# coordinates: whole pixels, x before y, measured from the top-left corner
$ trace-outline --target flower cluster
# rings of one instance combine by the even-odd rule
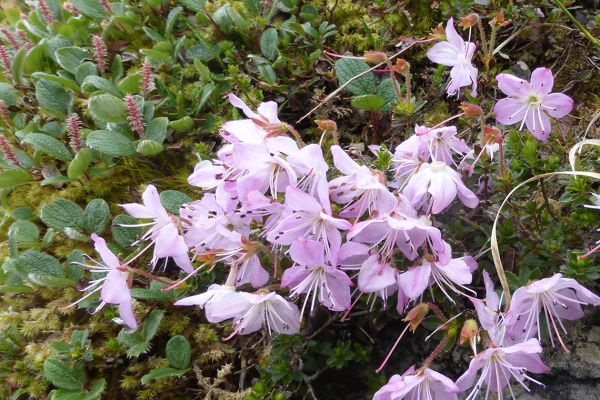
[[[441,312],[434,303],[421,304],[439,291],[451,305],[460,297],[472,302],[482,329],[472,320],[465,321],[464,336],[475,352],[468,369],[456,382],[429,368],[430,362],[448,341],[444,339],[420,369],[412,367],[401,376],[395,374],[373,399],[456,399],[458,391],[468,392],[468,399],[476,398],[485,386],[485,398],[493,391],[500,397],[511,381],[540,383],[528,374],[547,371],[539,356],[545,328],[553,346],[556,340],[566,351],[564,321],[583,317],[581,305],[600,305],[600,298],[574,281],[559,274],[520,287],[505,308],[485,270],[483,274],[487,295],[481,300],[469,286],[479,265],[472,256],[455,254],[433,217],[446,212],[454,202],[475,209],[480,201],[466,181],[473,172],[474,151],[459,135],[456,127],[442,123],[429,127],[416,125],[413,133],[390,153],[385,147],[372,146],[373,157],[392,160],[386,165],[363,161],[338,145],[304,144],[291,126],[279,120],[276,102],[261,103],[255,112],[232,93],[229,102],[243,112],[247,118],[225,122],[219,131],[224,144],[216,153],[216,159],[199,161],[187,181],[202,192],[201,198],[182,205],[176,215],[166,211],[156,188],[149,184],[142,196],[143,204],[121,204],[127,214],[144,221],[131,226],[147,228],[137,243],[148,243],[136,257],[122,264],[99,237],[92,238],[103,261],[87,267],[97,274],[107,274],[91,282],[85,298],[101,290],[101,304],[118,304],[122,321],[133,330],[137,325],[129,292],[134,273],[161,280],[153,274],[128,266],[147,249],[153,248],[152,267],[171,258],[186,275],[176,282],[167,282],[167,290],[175,289],[194,276],[209,271],[222,272],[223,279],[210,285],[206,291],[181,298],[174,305],[200,307],[210,323],[232,320],[231,336],[249,334],[265,328],[268,334],[298,334],[304,317],[320,305],[334,312],[348,313],[363,294],[384,309],[395,298],[397,310],[414,331],[430,308]],[[511,96],[497,103],[495,110],[497,121],[506,124],[522,121],[541,140],[551,131],[548,116],[561,117],[570,111],[573,102],[565,95],[551,93],[552,73],[544,68],[535,69],[530,83],[501,73],[497,78],[502,91]],[[448,93],[457,96],[461,87],[470,85],[475,96],[478,71],[471,63],[476,47],[458,36],[450,19],[446,28],[446,41],[434,45],[427,55],[434,61],[452,67]],[[487,127],[484,145],[490,155],[503,144],[498,128]],[[141,134],[135,102],[126,97],[132,129]],[[468,117],[482,115],[482,109],[465,103],[461,114]],[[484,349],[478,349],[478,336],[484,337]]]

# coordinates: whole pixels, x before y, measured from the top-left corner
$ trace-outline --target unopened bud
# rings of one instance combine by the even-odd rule
[[[430,36],[431,38],[439,40],[445,40],[446,38],[445,29],[442,23],[441,23],[436,26],[436,27],[432,29]]]
[[[326,132],[333,132],[337,131],[337,125],[334,121],[330,120],[315,120],[316,125],[318,126],[321,131]]]
[[[379,64],[387,61],[387,56],[386,54],[382,52],[372,51],[366,51],[363,57],[365,61],[366,62],[370,64]]]
[[[410,64],[404,59],[398,58],[392,68],[395,72],[401,74],[405,74],[409,72],[410,68]]]
[[[425,303],[418,304],[409,311],[403,321],[409,323],[411,331],[414,333],[425,317],[429,311],[429,306]]]
[[[474,117],[478,117],[482,115],[483,111],[481,107],[477,105],[470,103],[466,102],[462,102],[460,106],[461,110],[464,112],[465,116]]]
[[[478,23],[479,19],[478,15],[474,13],[471,13],[471,14],[461,17],[460,21],[458,25],[464,29],[469,28],[474,26]]]
[[[503,143],[503,139],[501,131],[496,127],[485,125],[484,128],[484,133],[483,142],[486,144],[498,143],[499,144]]]
[[[470,319],[465,321],[462,328],[460,333],[459,342],[461,345],[471,341],[475,340],[477,335],[478,327],[476,320]]]
[[[490,20],[489,24],[492,26],[501,26],[503,27],[509,25],[511,22],[511,20],[505,20],[504,17],[503,11],[500,11],[495,17]]]

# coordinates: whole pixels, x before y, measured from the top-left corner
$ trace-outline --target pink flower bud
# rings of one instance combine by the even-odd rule
[[[129,94],[125,96],[125,103],[128,113],[128,119],[130,123],[132,130],[136,132],[142,140],[144,137],[144,126],[140,112],[136,103],[132,95]]]
[[[56,18],[54,16],[45,0],[38,0],[39,8],[41,13],[48,24],[50,24],[54,22],[56,22]]]
[[[67,129],[70,140],[70,145],[75,151],[79,151],[81,148],[81,137],[79,129],[81,123],[79,118],[77,114],[71,114],[67,119]]]
[[[101,73],[104,73],[106,68],[107,49],[102,37],[98,35],[94,35],[92,38],[92,42],[94,47],[94,58],[99,69]]]

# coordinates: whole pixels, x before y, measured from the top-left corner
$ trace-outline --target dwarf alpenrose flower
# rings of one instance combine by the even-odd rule
[[[472,59],[476,49],[476,45],[471,42],[465,42],[456,31],[453,24],[452,16],[448,21],[446,27],[446,40],[436,44],[428,51],[427,56],[430,60],[436,63],[452,67],[450,73],[450,79],[447,88],[448,95],[459,95],[459,88],[471,85],[471,95],[476,97],[478,71],[472,64]]]
[[[498,122],[505,125],[512,125],[520,122],[519,130],[522,130],[524,125],[539,140],[546,141],[551,131],[550,117],[560,118],[570,113],[573,107],[573,100],[568,96],[562,93],[551,93],[554,83],[554,79],[551,69],[541,67],[533,71],[530,82],[509,74],[500,74],[496,77],[500,90],[509,97],[499,100],[493,110]]]

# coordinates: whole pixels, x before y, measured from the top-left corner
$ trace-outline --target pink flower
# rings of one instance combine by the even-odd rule
[[[88,293],[76,302],[70,305],[69,307],[74,305],[89,297],[96,292],[101,291],[100,297],[102,301],[94,312],[99,311],[106,304],[114,304],[119,306],[119,314],[124,323],[131,329],[135,330],[138,326],[133,309],[132,303],[132,299],[128,282],[129,273],[127,267],[122,264],[114,253],[108,248],[104,239],[92,233],[91,237],[94,242],[94,247],[102,259],[102,263],[95,261],[93,265],[80,264],[88,269],[95,274],[107,274],[103,277],[93,280],[89,286],[85,288]]]
[[[187,306],[196,305],[205,310],[206,319],[212,323],[217,323],[229,319],[234,318],[246,312],[248,308],[248,302],[240,293],[236,291],[234,286],[225,285],[211,284],[206,292],[196,295],[183,298],[174,303],[177,306]]]
[[[290,296],[296,296],[306,294],[300,315],[302,317],[308,301],[312,294],[311,306],[310,310],[313,311],[316,300],[332,311],[344,311],[350,306],[351,300],[350,288],[353,283],[345,273],[325,261],[323,244],[317,241],[299,238],[290,245],[289,253],[292,259],[296,264],[290,268],[286,269],[282,277],[281,286],[290,288]]]
[[[533,71],[530,83],[524,80],[508,74],[500,74],[496,77],[501,91],[509,96],[497,102],[493,110],[497,121],[505,125],[510,125],[521,122],[520,131],[525,123],[528,130],[539,140],[546,141],[551,131],[550,117],[560,118],[570,113],[573,107],[573,100],[567,95],[560,93],[551,93],[554,81],[551,70],[547,68],[538,68]]]
[[[490,338],[495,345],[501,346],[506,344],[506,331],[506,326],[502,323],[500,307],[500,299],[494,288],[493,282],[491,280],[488,272],[484,270],[483,275],[484,283],[486,291],[486,295],[485,300],[469,297],[474,306],[481,326],[488,332]]]
[[[426,205],[427,210],[434,214],[438,214],[448,207],[457,195],[463,204],[470,208],[475,208],[480,203],[477,197],[471,190],[466,187],[462,181],[461,176],[442,161],[433,161],[431,164],[427,163],[422,164],[419,169],[410,179],[404,188],[403,193],[409,200],[416,209]]]
[[[391,210],[394,206],[396,201],[394,197],[387,188],[385,176],[382,171],[373,170],[364,165],[360,165],[350,158],[348,155],[340,146],[334,145],[331,149],[334,165],[344,176],[333,179],[329,184],[330,193],[333,201],[345,205],[340,212],[340,216],[345,217],[353,217],[358,218],[368,211],[370,215],[375,212],[380,213],[384,213]]]
[[[538,384],[543,385],[529,376],[526,372],[543,373],[548,372],[548,367],[542,362],[539,356],[542,349],[537,339],[531,339],[525,342],[506,347],[491,347],[475,356],[471,361],[468,370],[455,382],[461,391],[465,391],[474,386],[473,390],[467,395],[466,400],[473,400],[477,397],[484,384],[487,385],[485,399],[489,397],[490,392],[497,393],[498,399],[503,399],[503,390],[508,386],[513,400],[515,396],[510,383],[511,378],[517,381],[529,392],[529,388],[523,383],[528,380]],[[479,369],[481,373],[477,380]]]
[[[433,62],[443,65],[452,67],[450,73],[450,80],[447,86],[447,91],[448,95],[459,94],[459,88],[471,85],[471,92],[472,96],[476,96],[478,71],[472,64],[472,60],[476,47],[474,43],[470,42],[465,42],[458,34],[454,28],[453,23],[453,19],[451,16],[446,24],[446,36],[447,40],[436,44],[428,51],[427,56]]]
[[[293,213],[282,219],[278,224],[267,236],[267,240],[274,244],[285,245],[290,245],[298,238],[303,237],[321,241],[325,247],[326,253],[333,261],[341,245],[341,235],[339,230],[347,230],[352,226],[348,221],[336,218],[326,211],[322,205],[313,197],[296,188],[289,186],[286,191],[286,205]]]
[[[459,294],[465,294],[460,290],[472,291],[464,286],[472,282],[472,273],[477,267],[476,261],[471,257],[451,258],[451,247],[445,242],[445,250],[439,256],[437,260],[430,256],[424,257],[421,265],[411,268],[398,276],[398,284],[404,293],[409,299],[414,300],[420,297],[427,288],[434,283],[438,286],[451,303],[456,303],[447,291],[445,287]]]
[[[150,226],[151,228],[141,237],[140,241],[150,239],[154,246],[152,264],[155,265],[160,258],[172,257],[179,267],[189,273],[194,271],[188,255],[188,248],[183,237],[179,233],[177,217],[169,215],[161,203],[159,193],[153,185],[148,185],[142,196],[143,201],[143,205],[134,203],[120,205],[128,213],[136,218],[145,219],[152,219],[152,222],[136,225],[134,226]]]
[[[348,234],[348,239],[364,243],[369,243],[375,246],[381,245],[380,253],[384,259],[389,260],[395,248],[399,248],[406,257],[413,261],[418,255],[417,250],[423,243],[428,243],[434,253],[445,251],[440,231],[431,225],[431,221],[425,216],[418,217],[416,212],[406,197],[399,195],[396,205],[389,214],[357,223],[352,228]]]
[[[262,266],[259,257],[255,254],[245,258],[243,253],[238,261],[237,269],[237,273],[235,281],[237,286],[241,286],[248,283],[255,288],[263,287],[269,280],[269,274]]]
[[[264,292],[260,291],[256,293],[250,293],[240,292],[241,299],[246,302],[246,307],[244,312],[236,316],[233,321],[233,326],[234,330],[227,340],[237,334],[249,334],[258,330],[265,326],[270,335],[274,332],[282,334],[291,335],[298,333],[300,326],[300,314],[296,305],[287,301],[281,296],[273,292]]]
[[[549,336],[554,347],[554,333],[564,350],[568,351],[562,340],[560,330],[568,334],[561,320],[576,320],[584,316],[581,305],[600,305],[600,298],[571,278],[563,278],[562,274],[558,273],[551,277],[535,281],[516,290],[512,298],[504,323],[509,327],[511,336],[525,340],[534,337],[542,340],[540,315],[544,315]]]
[[[460,390],[453,381],[441,374],[428,368],[416,370],[412,366],[402,376],[398,375],[393,375],[387,384],[374,394],[373,400],[458,400],[456,393]]]
[[[213,251],[228,252],[232,255],[238,252],[242,247],[242,238],[250,236],[250,229],[251,217],[243,213],[237,213],[227,210],[228,203],[226,199],[218,198],[214,193],[206,193],[202,199],[183,206],[180,211],[181,217],[190,224],[184,236],[186,244],[192,248],[196,253],[201,253]]]
[[[416,125],[415,130],[416,136],[420,138],[427,153],[428,157],[435,161],[442,161],[448,165],[456,164],[453,159],[454,154],[463,156],[472,151],[464,140],[456,137],[457,133],[456,127],[452,126],[430,129],[424,126]]]
[[[327,212],[331,212],[329,197],[329,190],[326,175],[329,168],[324,159],[322,150],[320,146],[316,144],[309,144],[298,151],[288,156],[287,161],[295,170],[298,177],[297,187],[305,192],[318,199],[321,204],[323,204]]]

